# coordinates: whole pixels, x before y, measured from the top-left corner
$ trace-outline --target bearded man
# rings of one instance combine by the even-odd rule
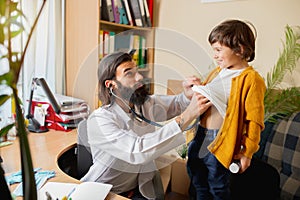
[[[93,164],[81,181],[92,181],[112,184],[113,186],[111,191],[131,199],[163,199],[163,190],[156,180],[157,172],[157,167],[154,161],[160,156],[180,145],[185,143],[185,138],[183,132],[192,121],[207,110],[211,105],[207,98],[198,93],[194,93],[191,89],[192,85],[200,84],[200,80],[195,77],[189,77],[183,83],[184,92],[178,95],[167,96],[165,95],[149,95],[143,82],[143,77],[139,72],[137,67],[130,54],[122,52],[115,52],[104,57],[99,64],[98,71],[99,97],[103,105],[94,111],[87,120],[87,124],[88,142],[90,147],[93,160]],[[167,120],[171,120],[163,125],[158,124]]]

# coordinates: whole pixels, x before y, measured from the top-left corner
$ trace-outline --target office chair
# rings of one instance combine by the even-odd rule
[[[88,143],[87,126],[87,121],[88,120],[84,119],[78,124],[77,134],[78,132],[77,139],[77,173],[78,179],[82,178],[88,171],[93,162],[91,152],[90,147]]]
[[[93,163],[90,147],[88,142],[87,127],[87,121],[88,120],[84,119],[78,124],[77,133],[78,133],[77,140],[77,179],[81,179],[88,171],[90,167]],[[156,192],[156,194],[158,194],[163,195],[157,198],[159,199],[163,199],[163,196],[166,191],[167,187],[169,181],[163,185],[161,177],[170,176],[170,172],[171,166],[166,166],[168,167],[163,168],[159,171],[156,172],[154,177],[152,181],[156,187],[154,188]],[[166,179],[168,178],[163,178]]]

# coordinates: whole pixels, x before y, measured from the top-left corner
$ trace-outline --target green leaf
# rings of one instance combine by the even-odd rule
[[[0,75],[0,84],[4,84],[8,86],[11,86],[12,84],[13,78],[14,76],[11,70],[9,72],[2,75]]]
[[[11,34],[12,39],[13,38],[19,35],[23,32],[23,28],[20,28],[20,29],[16,31],[12,31]]]
[[[4,104],[9,98],[10,100],[10,96],[8,95],[0,95],[0,105]]]
[[[5,15],[6,1],[7,0],[0,0],[0,17]]]
[[[275,92],[273,92],[268,98],[270,99],[265,99],[265,121],[275,122],[276,120],[284,118],[289,116],[293,113],[299,111],[300,111],[300,89],[295,87],[290,87],[292,88],[283,89],[279,91]]]
[[[267,73],[267,77],[266,81],[267,87],[264,100],[265,110],[265,120],[274,123],[279,119],[290,116],[293,112],[300,111],[300,88],[293,87],[286,89],[281,89],[280,85],[285,75],[292,72],[297,66],[298,61],[300,57],[300,26],[291,27],[287,25],[285,28],[285,43],[283,43],[283,49],[280,53],[278,60],[269,73]]]
[[[4,32],[4,27],[1,23],[0,26],[0,44],[4,44],[5,37]]]
[[[6,126],[0,130],[0,137],[7,135],[8,131],[16,124],[13,123],[11,124],[10,124]]]
[[[297,43],[298,34],[294,32],[292,28],[287,25],[286,28],[285,34],[286,38],[286,42],[283,45],[283,51],[281,52],[277,62],[271,71],[267,75],[267,87],[271,89],[275,89],[282,81],[286,73],[294,70],[296,66],[296,63],[300,56],[300,52],[299,43]]]

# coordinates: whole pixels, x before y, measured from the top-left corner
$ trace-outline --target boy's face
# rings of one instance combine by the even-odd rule
[[[216,61],[218,65],[222,68],[235,69],[239,69],[243,67],[245,63],[244,62],[239,54],[235,53],[232,49],[226,46],[222,45],[218,42],[214,43],[213,42],[212,47],[214,52],[214,56],[213,57]]]

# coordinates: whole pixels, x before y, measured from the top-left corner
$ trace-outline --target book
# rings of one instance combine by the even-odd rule
[[[139,0],[139,5],[141,16],[142,23],[144,27],[147,27],[146,16],[144,6],[144,0]]]
[[[139,4],[139,0],[130,0],[128,1],[129,5],[132,15],[135,27],[136,26],[143,27],[142,18],[140,9]]]
[[[151,17],[150,12],[148,6],[147,0],[143,0],[144,2],[145,15],[146,19],[146,23],[148,27],[152,27]]]
[[[103,46],[104,41],[103,43],[104,38],[103,34],[103,30],[99,30],[99,59],[102,59],[103,57],[104,48],[103,50],[104,44]]]
[[[151,21],[153,25],[153,5],[154,7],[153,3],[154,4],[153,0],[147,0],[148,7]]]
[[[107,21],[114,22],[114,16],[113,12],[112,1],[110,0],[101,0],[101,19]]]
[[[115,32],[111,32],[113,31],[109,32],[109,54],[114,52],[115,50],[115,43],[114,45],[115,41]]]
[[[110,50],[109,43],[109,32],[107,31],[103,31],[103,57],[107,55],[108,53],[109,55],[109,48]]]
[[[138,35],[133,35],[133,49],[135,49],[136,50],[132,57],[134,62],[135,62],[138,67],[139,67],[139,62],[140,64],[139,58],[139,54],[140,50],[139,52],[140,46],[140,36]]]
[[[125,8],[126,13],[128,20],[128,24],[132,26],[134,25],[130,9],[128,1],[130,0],[120,0],[122,1]]]
[[[139,58],[138,61],[139,59],[139,65],[138,63],[139,68],[145,68],[146,61],[145,60],[145,56],[146,58],[145,54],[146,44],[146,40],[144,36],[139,36],[139,50],[138,54]]]
[[[115,37],[115,51],[122,51],[126,52],[132,49],[133,47],[133,35],[130,34],[126,35],[121,34],[117,34]]]
[[[114,17],[114,22],[116,23],[120,23],[120,18],[119,11],[118,7],[117,0],[111,0],[112,4],[112,8]]]
[[[129,23],[126,13],[125,7],[122,1],[123,0],[117,0],[118,7],[119,13],[119,19],[120,17],[119,22],[121,24],[125,24],[127,25]]]
[[[72,183],[51,182],[47,182],[39,191],[38,189],[38,199],[41,200],[48,200],[51,196],[51,199],[55,200],[56,199],[61,199],[65,198],[75,200],[91,199],[94,200],[104,200],[110,191],[112,187],[112,185],[111,184],[107,184],[96,182],[83,182],[78,184]]]

